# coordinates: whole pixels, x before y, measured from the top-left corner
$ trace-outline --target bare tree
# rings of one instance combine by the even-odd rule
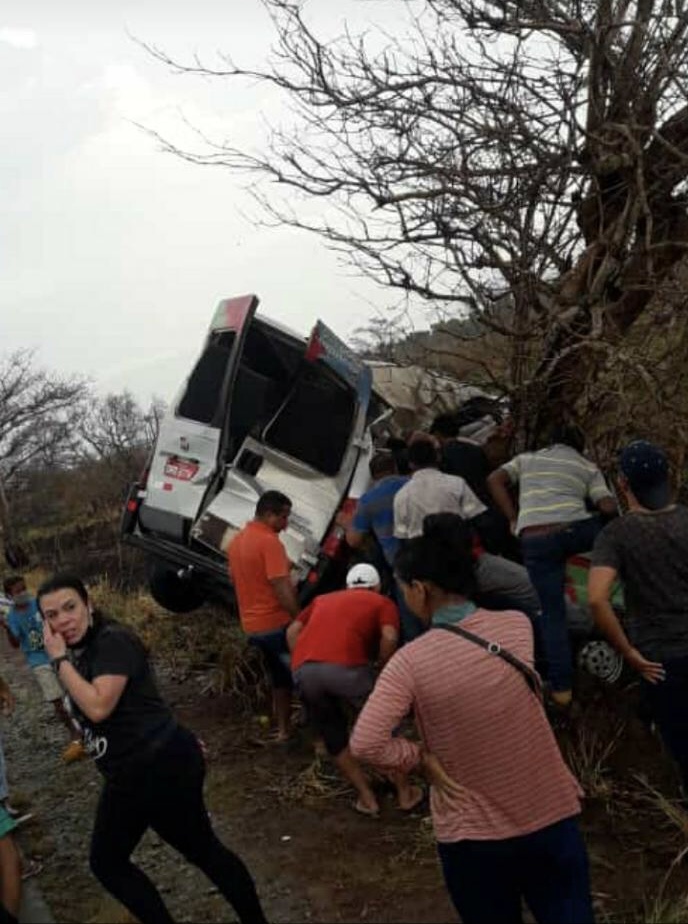
[[[71,455],[76,441],[75,412],[86,392],[86,383],[78,377],[63,377],[37,367],[35,357],[31,351],[17,351],[0,359],[0,523],[6,548],[14,542],[8,497],[18,482],[22,473],[39,463],[54,464],[61,457]]]
[[[400,22],[407,13],[407,27],[397,35],[347,34],[327,43],[316,36],[300,2],[264,0],[276,28],[277,44],[272,63],[263,69],[244,68],[227,56],[216,66],[171,61],[159,48],[150,51],[177,71],[228,78],[247,77],[275,85],[286,93],[295,116],[289,125],[275,126],[265,150],[253,152],[206,140],[200,151],[181,151],[163,140],[165,147],[195,162],[247,170],[267,181],[257,193],[272,218],[319,234],[366,275],[412,299],[425,300],[440,318],[474,317],[512,345],[507,387],[517,396],[524,414],[538,429],[545,416],[582,410],[602,372],[615,362],[621,343],[686,252],[688,151],[688,13],[682,0],[427,0],[425,4],[399,0]],[[322,203],[319,210],[299,203],[305,198]]]
[[[79,433],[82,439],[86,456],[102,460],[125,456],[147,450],[156,439],[164,407],[160,399],[153,399],[148,410],[144,410],[130,392],[126,390],[118,394],[109,394],[103,398],[92,400],[87,412],[82,419],[79,426]]]

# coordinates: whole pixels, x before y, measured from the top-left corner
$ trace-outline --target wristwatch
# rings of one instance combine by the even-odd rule
[[[52,666],[57,674],[59,672],[59,668],[62,662],[69,662],[70,658],[66,655],[62,655],[52,660]]]

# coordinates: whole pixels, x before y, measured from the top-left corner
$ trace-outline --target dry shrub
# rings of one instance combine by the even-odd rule
[[[564,748],[567,760],[571,769],[582,785],[587,797],[605,800],[610,799],[614,791],[614,783],[610,777],[611,771],[609,760],[616,749],[625,730],[625,723],[619,722],[610,728],[592,724],[593,714],[588,714],[574,729]]]

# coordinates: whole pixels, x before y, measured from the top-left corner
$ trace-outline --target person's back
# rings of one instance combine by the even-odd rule
[[[469,521],[485,512],[485,506],[474,494],[462,478],[444,473],[439,471],[437,448],[428,440],[418,440],[409,447],[409,459],[413,472],[411,479],[398,492],[394,498],[394,534],[399,539],[413,538],[422,534],[425,517],[432,514],[448,512],[456,514]]]
[[[574,522],[591,516],[586,503],[588,499],[593,503],[609,496],[609,490],[599,468],[571,446],[558,443],[535,452],[523,453],[501,467],[513,483],[517,483],[519,488],[519,512],[517,530],[519,534],[525,529],[556,523]]]
[[[446,440],[442,446],[440,464],[441,470],[447,474],[463,478],[477,497],[487,506],[492,502],[485,482],[491,470],[483,447],[467,439],[456,438]]]
[[[397,608],[391,600],[372,590],[364,589],[346,589],[317,597],[313,602],[298,618],[303,627],[297,639],[292,655],[292,668],[294,672],[303,664],[309,662],[331,663],[349,666],[365,665],[376,659],[382,629],[386,624],[398,629],[399,618]]]
[[[598,537],[593,560],[615,565],[624,587],[625,623],[629,636],[647,657],[659,659],[688,655],[688,508],[682,505],[674,505],[658,511],[631,511],[623,517],[609,523]]]
[[[438,757],[449,776],[466,789],[465,799],[451,805],[443,795],[441,802],[431,802],[436,837],[440,842],[464,839],[499,839],[522,835],[578,813],[580,789],[562,760],[544,711],[519,671],[497,657],[446,630],[436,627],[397,653],[385,669],[376,688],[376,696],[388,701],[398,696],[400,717],[412,706],[426,748]],[[523,614],[480,610],[460,622],[462,628],[499,644],[530,665],[533,661],[532,628]],[[352,740],[354,752],[363,752],[375,764],[375,740],[381,740],[375,725],[374,705],[371,700]],[[394,740],[395,749],[409,746],[402,738]],[[403,701],[412,690],[412,701]],[[416,753],[409,747],[409,758]]]

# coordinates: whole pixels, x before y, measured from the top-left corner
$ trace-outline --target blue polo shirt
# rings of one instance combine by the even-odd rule
[[[401,541],[394,536],[394,520],[393,503],[395,495],[408,482],[408,476],[390,475],[381,479],[368,491],[360,498],[352,524],[352,528],[357,532],[363,533],[372,532],[378,541],[388,564],[392,566]]]

